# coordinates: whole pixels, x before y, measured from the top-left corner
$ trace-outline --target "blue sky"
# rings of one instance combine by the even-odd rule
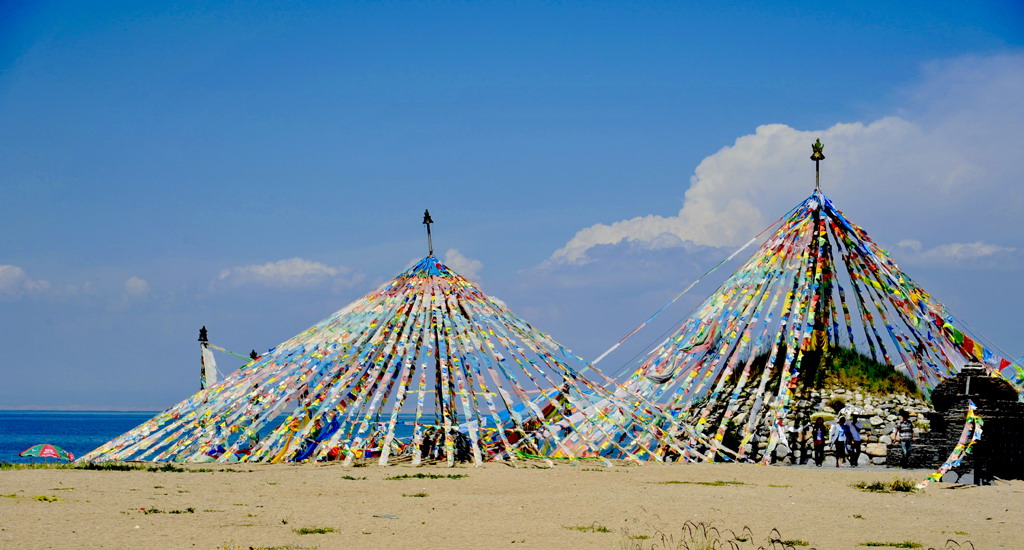
[[[586,358],[594,358],[698,275],[807,195],[813,183],[808,144],[820,135],[826,144],[825,191],[916,279],[982,334],[1014,356],[1022,354],[1019,280],[1024,273],[1022,124],[1024,112],[1024,6],[1010,2],[699,3],[290,3],[0,2],[0,293],[0,344],[4,349],[0,408],[164,408],[195,391],[198,377],[196,330],[205,323],[216,343],[240,351],[271,348],[395,275],[426,251],[420,215],[432,209],[437,254],[509,304],[513,310]],[[715,286],[700,286],[603,368],[617,370]]]

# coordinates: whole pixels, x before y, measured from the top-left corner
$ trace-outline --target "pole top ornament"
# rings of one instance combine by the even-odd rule
[[[823,151],[824,146],[819,138],[811,145],[812,149],[812,154],[810,157],[811,160],[816,161],[824,160],[825,158]]]

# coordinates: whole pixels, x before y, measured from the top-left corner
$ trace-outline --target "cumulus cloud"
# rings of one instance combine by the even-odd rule
[[[478,260],[469,258],[465,256],[458,250],[453,248],[446,251],[444,257],[444,264],[452,269],[459,274],[468,279],[476,279],[480,271],[483,267],[483,263]]]
[[[921,83],[906,92],[908,108],[871,122],[840,123],[823,130],[801,131],[782,124],[766,124],[705,159],[697,166],[676,216],[651,215],[583,228],[547,261],[554,264],[587,264],[595,247],[625,243],[648,250],[690,244],[729,247],[742,244],[810,193],[814,185],[813,164],[809,159],[811,142],[820,137],[825,144],[826,160],[822,162],[822,189],[849,215],[881,241],[952,239],[968,243],[930,249],[936,255],[965,259],[1000,252],[983,245],[982,239],[1024,245],[1016,214],[1024,207],[1024,188],[1018,184],[1024,169],[1024,135],[1015,126],[1024,116],[1024,55],[1008,55],[985,58],[963,58],[927,66]]]
[[[9,298],[17,298],[27,294],[42,292],[50,289],[50,285],[49,281],[33,279],[27,275],[23,269],[17,266],[11,265],[0,265],[0,297]]]
[[[234,287],[253,286],[284,289],[307,288],[330,286],[335,289],[350,288],[362,278],[362,274],[346,266],[329,266],[325,264],[300,258],[292,258],[268,263],[239,266],[223,270],[216,279],[215,285],[226,287]]]
[[[123,289],[126,296],[130,298],[140,298],[149,294],[150,286],[148,282],[141,278],[136,276],[132,276],[124,282]]]

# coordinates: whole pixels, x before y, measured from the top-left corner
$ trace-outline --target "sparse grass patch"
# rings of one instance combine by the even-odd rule
[[[655,482],[657,484],[684,484],[710,486],[717,486],[744,485],[746,483],[736,480],[730,480],[702,481],[687,481],[669,480],[671,481]]]
[[[921,548],[922,544],[913,541],[891,542],[880,542],[868,541],[870,542],[859,543],[859,546],[874,547],[906,548]]]
[[[334,533],[339,531],[331,527],[301,527],[303,528],[293,529],[293,533],[294,532],[299,535],[320,534]]]
[[[852,515],[852,518],[857,519],[866,519],[860,514],[856,514]]]
[[[430,495],[428,493],[422,492],[418,492],[420,493],[404,494],[401,496],[406,497],[411,497],[422,498],[427,497]]]
[[[154,514],[191,514],[195,513],[195,508],[191,507],[182,510],[177,509],[171,510],[163,510],[156,508],[144,508],[140,509],[145,515]]]
[[[38,495],[40,496],[34,496],[33,499],[37,501],[46,502],[56,502],[61,500],[60,498],[53,496]]]
[[[890,482],[883,482],[879,481],[869,482],[859,482],[852,485],[852,487],[871,492],[889,493],[896,492],[904,492],[911,493],[916,491],[916,482],[909,479],[903,479],[895,478]]]
[[[159,472],[171,472],[175,473],[190,472],[239,471],[237,470],[216,470],[205,468],[198,468],[192,469],[175,466],[171,464],[163,464],[159,466],[143,464],[112,462],[90,463],[72,463],[68,464],[60,463],[12,463],[0,462],[0,470],[48,469],[61,469],[103,471],[136,471]]]
[[[216,550],[316,550],[317,547],[313,546],[296,546],[292,544],[287,544],[283,546],[251,546],[225,545],[217,546]]]
[[[801,539],[791,539],[785,540],[777,538],[773,538],[769,542],[780,544],[784,546],[791,546],[795,547],[800,546],[809,546],[808,542]]]
[[[17,498],[18,496],[19,495],[15,494],[11,493],[13,494],[0,494],[0,497],[5,498]]]
[[[769,484],[768,486],[772,488],[791,488],[792,486],[793,485],[783,484]]]
[[[344,475],[346,476],[341,476],[340,480],[341,479],[346,480],[365,480],[368,478],[364,476],[362,477],[356,477],[349,475]]]
[[[0,470],[52,469],[88,470],[93,471],[135,471],[158,472],[187,473],[210,473],[214,472],[235,473],[246,473],[254,470],[240,470],[228,468],[221,469],[199,468],[186,468],[167,463],[159,465],[153,465],[145,463],[102,462],[98,463],[16,463],[0,462]]]
[[[807,541],[796,539],[784,540],[776,529],[772,529],[766,538],[758,538],[747,526],[737,531],[729,529],[719,529],[711,523],[688,521],[676,529],[662,529],[638,519],[633,519],[628,527],[621,530],[622,536],[619,542],[619,548],[626,550],[715,550],[723,549],[736,550],[756,549],[761,550],[779,550],[810,545]]]
[[[16,463],[0,462],[0,470],[13,470],[36,469],[55,469],[63,467],[63,464],[55,463]]]
[[[572,526],[562,525],[563,529],[572,530],[583,532],[602,533],[608,533],[613,532],[609,528],[599,524],[598,525],[596,522],[590,525],[580,525]]]
[[[469,476],[465,474],[433,474],[418,473],[414,474],[405,474],[382,478],[385,480],[394,480],[417,479],[461,479]]]

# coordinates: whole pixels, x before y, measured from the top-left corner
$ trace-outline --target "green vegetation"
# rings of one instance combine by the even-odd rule
[[[878,362],[854,350],[843,348],[831,348],[826,357],[825,362],[831,363],[825,368],[824,383],[846,388],[860,388],[869,393],[880,394],[895,393],[916,396],[920,396],[920,392],[914,382],[890,366]]]
[[[430,474],[419,473],[415,474],[406,474],[382,478],[385,480],[395,480],[418,479],[459,479],[467,477],[469,476],[465,474],[450,474],[446,475]]]
[[[595,522],[590,525],[582,525],[570,526],[562,525],[563,529],[572,530],[583,532],[600,533],[608,533],[613,532],[608,528]]]
[[[895,478],[890,482],[882,482],[878,481],[870,482],[859,482],[851,486],[868,492],[892,493],[893,492],[905,492],[910,493],[916,491],[916,482],[909,479],[903,479]]]
[[[0,498],[16,498],[19,496],[16,494],[11,493],[13,494],[0,494]]]
[[[914,382],[891,367],[857,351],[841,347],[831,347],[822,359],[822,368],[803,373],[809,377],[802,381],[806,386],[820,388],[829,385],[834,385],[845,388],[860,388],[867,393],[882,394],[895,393],[921,397],[920,393]],[[776,356],[776,363],[768,382],[769,387],[777,387],[787,351],[783,345]],[[769,353],[764,353],[757,356],[752,363],[750,376],[751,380],[760,375],[768,361]],[[737,369],[727,380],[727,384],[731,386],[737,382],[742,369]],[[699,409],[699,403],[693,406]]]
[[[420,493],[404,494],[401,496],[406,497],[410,497],[423,498],[429,496],[429,494],[424,492],[418,492]]]
[[[773,538],[769,542],[780,544],[784,546],[794,546],[792,547],[801,546],[809,546],[808,542],[801,539],[793,539],[785,540],[777,538]]]
[[[688,484],[693,485],[716,486],[745,485],[745,483],[740,481],[734,480],[727,481],[725,480],[718,480],[709,482],[705,481],[685,481],[669,480],[671,481],[654,482],[658,484]]]
[[[859,543],[860,546],[873,547],[907,548],[921,548],[922,544],[913,541],[891,542],[880,542],[868,541],[870,542]]]
[[[293,529],[293,532],[300,535],[317,534],[323,534],[339,532],[337,530],[331,527],[301,527],[303,528]]]
[[[57,497],[51,496],[39,495],[41,496],[34,496],[33,499],[37,501],[46,502],[56,502],[62,500]]]
[[[350,475],[346,475],[341,477],[341,479],[346,480],[365,480],[368,478],[366,477],[354,477]]]

